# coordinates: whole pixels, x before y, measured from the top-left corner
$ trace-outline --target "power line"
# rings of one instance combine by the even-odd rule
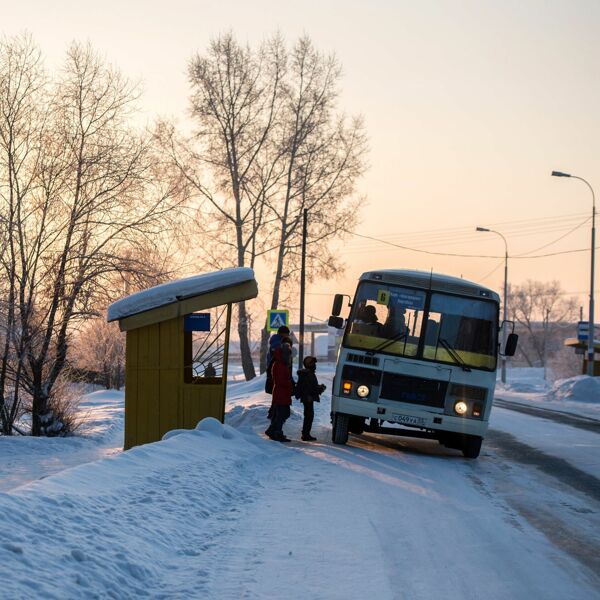
[[[479,283],[486,280],[489,277],[494,273],[504,264],[504,260],[501,260],[492,270],[483,277],[478,280]]]
[[[563,239],[578,229],[591,220],[591,217],[588,217],[587,219],[580,223],[563,235],[556,239],[527,253],[518,256],[523,257],[534,252],[536,252],[552,245]]]
[[[526,235],[563,229],[570,226],[573,221],[578,221],[585,216],[587,216],[587,213],[578,213],[574,214],[564,215],[553,217],[544,217],[540,219],[512,221],[495,224],[488,224],[489,227],[494,227],[503,226],[503,230],[510,234],[517,235]],[[429,242],[433,240],[438,241],[449,240],[457,238],[462,240],[466,237],[476,237],[479,235],[475,231],[475,226],[465,227],[464,226],[457,228],[442,228],[427,230],[422,230],[392,234],[382,235],[381,239],[387,241],[410,240],[415,238]],[[505,228],[504,225],[510,225]]]
[[[532,219],[509,221],[494,223],[488,223],[487,226],[494,227],[508,225],[513,225],[519,227],[527,226],[531,224],[539,225],[545,222],[574,220],[578,220],[588,214],[587,212],[581,212],[579,213],[572,213],[548,217],[543,217]],[[439,228],[409,232],[410,234],[419,235],[431,233],[431,234],[453,232],[453,231],[460,232],[464,230],[472,231],[475,226],[460,226],[462,227],[448,228]],[[402,234],[390,234],[382,237],[395,237]]]
[[[428,248],[443,245],[461,245],[472,242],[478,242],[482,241],[481,235],[475,232],[474,227],[467,230],[462,230],[459,238],[455,235],[444,237],[433,237],[435,238],[421,237],[417,238],[411,235],[405,235],[401,237],[402,242],[412,247],[421,247],[425,244]],[[588,217],[585,221],[576,223],[574,228],[572,221],[565,225],[558,226],[554,224],[550,227],[524,229],[519,231],[511,231],[503,230],[503,233],[510,236],[512,239],[520,237],[530,237],[533,235],[544,233],[561,232],[568,228],[570,229],[566,233],[561,235],[558,239],[542,247],[546,247],[568,235],[590,220]],[[349,244],[350,248],[346,253],[355,253],[360,252],[374,248],[376,246],[369,242],[361,242],[354,243],[350,240]],[[379,238],[382,242],[389,242],[393,240],[383,237]]]
[[[438,252],[415,248],[391,242],[381,239],[354,232],[344,229],[345,232],[351,235],[385,244],[390,246],[409,251],[430,255],[445,256],[465,258],[480,258],[499,259],[505,257],[498,255],[489,255],[467,254],[442,252]],[[576,249],[543,254],[530,256],[523,256],[521,255],[508,257],[512,259],[532,259],[543,258],[560,255],[584,252],[590,251],[585,247],[584,249]]]
[[[373,250],[383,243],[401,241],[404,243],[397,245],[416,250],[422,250],[424,245],[431,253],[431,248],[436,246],[463,245],[470,242],[481,241],[481,235],[475,232],[475,226],[466,227],[425,230],[388,235],[383,235],[379,238],[375,238],[349,241],[344,251],[345,255],[362,253]],[[502,226],[503,232],[513,238],[522,237],[538,234],[564,231],[566,227],[571,229],[556,239],[536,249],[522,254],[525,256],[556,243],[577,229],[590,219],[587,213],[572,213],[568,214],[543,218],[501,222],[497,224],[487,224],[491,227]],[[446,251],[438,254],[460,254]],[[580,219],[585,215],[586,219],[582,223]]]
[[[423,243],[411,244],[409,240],[403,240],[405,244],[409,247],[417,249],[423,249],[423,245],[427,248],[433,248],[441,246],[463,246],[467,244],[480,243],[482,240],[480,235],[466,236],[459,240],[445,240],[431,241],[423,240]],[[382,239],[375,243],[371,243],[356,245],[349,242],[344,254],[358,254],[377,249],[380,243],[386,243],[389,241]],[[541,247],[523,254],[524,255],[534,252],[554,244],[570,234],[582,224],[578,224],[575,228],[571,228],[567,233],[563,234],[551,242],[545,244]],[[525,232],[521,234],[512,234],[511,239],[522,237],[530,238],[533,232]],[[549,229],[544,231],[544,233],[551,233],[555,231],[564,231],[564,227],[557,229]]]

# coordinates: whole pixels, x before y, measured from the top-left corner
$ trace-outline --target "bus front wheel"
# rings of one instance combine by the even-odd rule
[[[464,457],[473,459],[478,457],[480,453],[483,438],[478,436],[465,436],[463,444],[462,450]]]
[[[348,439],[349,423],[349,415],[339,413],[334,415],[332,434],[332,441],[337,444],[346,444]]]

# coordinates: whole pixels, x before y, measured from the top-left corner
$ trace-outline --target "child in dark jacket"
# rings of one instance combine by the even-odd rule
[[[304,368],[297,371],[298,375],[296,397],[300,399],[304,407],[304,419],[301,439],[304,441],[314,441],[317,439],[311,435],[311,430],[314,417],[314,402],[320,402],[320,395],[325,391],[326,386],[318,383],[316,375],[316,367],[317,359],[313,356],[306,356],[303,362]]]

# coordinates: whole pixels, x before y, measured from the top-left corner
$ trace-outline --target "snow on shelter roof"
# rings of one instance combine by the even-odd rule
[[[112,303],[108,308],[107,321],[112,321],[125,319],[134,315],[161,307],[182,302],[182,301],[246,283],[254,283],[254,290],[256,286],[253,269],[243,268],[229,268],[214,272],[202,274],[169,282],[138,292]],[[238,301],[257,296],[251,293],[241,294],[239,299],[230,301]]]

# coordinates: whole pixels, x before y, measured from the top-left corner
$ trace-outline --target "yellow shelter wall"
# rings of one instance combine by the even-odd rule
[[[221,383],[184,383],[184,316],[127,331],[126,346],[125,417],[125,449],[138,445],[160,440],[167,431],[178,428],[194,428],[200,419],[211,416],[223,421],[224,413],[229,333],[231,307],[229,304],[225,353],[224,376]]]

